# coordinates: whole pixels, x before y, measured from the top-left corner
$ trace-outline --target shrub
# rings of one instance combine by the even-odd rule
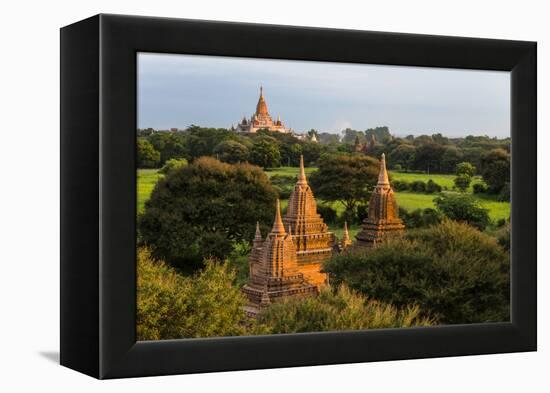
[[[188,161],[186,159],[182,158],[177,159],[173,158],[175,159],[170,159],[166,161],[165,165],[161,168],[159,172],[165,174],[166,174],[170,171],[179,168],[184,167],[188,165]]]
[[[460,174],[454,178],[454,183],[457,189],[459,189],[461,192],[465,192],[468,188],[471,182],[471,178],[469,175],[465,174]]]
[[[474,195],[475,194],[479,194],[486,193],[488,189],[487,188],[483,183],[474,183],[472,187]]]
[[[415,306],[405,306],[402,310],[390,305],[367,299],[351,290],[342,284],[334,291],[327,287],[322,289],[318,297],[303,299],[291,299],[273,304],[258,315],[258,322],[266,326],[270,333],[291,333],[350,330],[420,326],[427,326],[432,324],[433,320],[425,317],[421,317],[419,308]]]
[[[395,169],[393,170],[400,171],[402,170],[402,165],[400,164],[395,164],[393,168]]]
[[[488,186],[489,192],[494,193],[499,193],[506,183],[510,183],[510,154],[506,151],[502,149],[494,149],[484,154],[481,158],[481,164],[482,168],[481,173],[485,182]]]
[[[410,229],[415,228],[420,228],[429,226],[437,224],[441,222],[442,218],[442,214],[437,211],[437,210],[429,208],[423,209],[416,209],[411,212],[409,212],[403,208],[399,208],[399,216],[403,221],[406,227]]]
[[[425,192],[429,194],[438,193],[439,193],[442,191],[442,187],[431,179],[430,178],[426,184],[426,187]]]
[[[417,180],[410,183],[410,190],[416,192],[420,193],[424,193],[426,190],[426,183],[420,180]]]
[[[495,236],[499,245],[500,245],[507,251],[511,250],[510,249],[510,232],[511,228],[509,223],[505,223],[497,232],[496,230]]]
[[[154,259],[148,249],[139,247],[137,257],[137,303],[136,326],[138,340],[152,340],[241,335],[247,332],[241,321],[246,317],[242,307],[246,304],[246,300],[239,289],[231,285],[236,274],[224,264],[207,261],[204,270],[193,277],[184,277],[163,262]]]
[[[138,221],[141,241],[150,248],[154,256],[189,273],[201,267],[205,258],[212,257],[224,260],[238,244],[245,242],[249,243],[253,239],[257,220],[266,227],[273,221],[276,193],[265,173],[258,167],[246,164],[226,164],[209,157],[202,157],[185,167],[170,172],[163,178],[158,181]]]
[[[421,315],[434,317],[443,324],[509,321],[509,254],[502,249],[494,238],[478,231],[468,225],[447,220],[440,224],[424,229],[407,231],[402,237],[389,238],[374,248],[361,252],[337,255],[324,263],[324,270],[329,273],[333,286],[345,283],[355,290],[370,298],[401,307],[411,304],[418,304],[421,310]]]
[[[317,212],[320,214],[326,224],[335,224],[337,221],[337,214],[336,210],[335,210],[329,206],[323,205],[319,205],[317,208]]]
[[[490,222],[488,210],[479,206],[477,201],[468,195],[445,194],[434,199],[437,210],[449,218],[456,221],[465,222],[481,230],[484,230]]]
[[[404,181],[394,180],[396,181],[392,181],[392,186],[394,190],[399,192],[404,191],[406,191],[410,189],[410,185],[408,182]]]

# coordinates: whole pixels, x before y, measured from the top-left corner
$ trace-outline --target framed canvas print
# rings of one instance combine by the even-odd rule
[[[536,350],[536,43],[528,42],[108,15],[100,15],[61,28],[61,364],[97,378],[110,378],[498,353]]]

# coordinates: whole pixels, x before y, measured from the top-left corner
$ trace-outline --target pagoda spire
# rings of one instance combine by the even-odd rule
[[[347,225],[347,221],[345,221],[344,226],[343,239],[341,240],[345,241],[349,241],[349,234]]]
[[[260,228],[258,220],[256,224],[256,229],[254,241],[262,241],[262,238]]]
[[[382,153],[380,161],[380,169],[378,179],[378,186],[389,186],[389,181],[387,172],[386,168],[385,155],[386,154]]]
[[[299,172],[297,184],[300,185],[307,185],[307,180],[306,178],[304,164],[303,159],[303,155],[300,155],[300,170]]]
[[[280,209],[280,202],[278,198],[276,201],[276,213],[274,222],[271,233],[276,234],[286,234],[286,233],[281,216]]]

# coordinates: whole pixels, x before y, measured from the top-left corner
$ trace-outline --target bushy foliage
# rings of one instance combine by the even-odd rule
[[[416,228],[420,228],[427,227],[432,225],[439,224],[443,218],[442,214],[436,210],[431,208],[421,209],[416,209],[410,212],[400,207],[399,212],[399,216],[403,221],[405,225],[408,229]]]
[[[438,193],[439,193],[442,191],[442,187],[431,179],[429,179],[426,184],[425,192],[429,194]]]
[[[152,144],[146,140],[142,138],[137,138],[137,168],[158,168],[160,161],[160,152],[156,150]]]
[[[450,219],[461,222],[465,222],[475,227],[480,230],[484,230],[490,222],[488,210],[480,206],[476,200],[469,195],[459,194],[461,195],[448,193],[440,196],[434,199],[437,210]]]
[[[367,202],[373,187],[377,181],[379,166],[378,160],[372,158],[367,156],[356,154],[352,155],[334,154],[322,156],[318,163],[318,170],[311,174],[309,182],[316,197],[328,201],[338,201],[342,202],[346,209],[354,214],[356,206],[359,202]]]
[[[458,175],[454,178],[454,184],[456,188],[462,192],[465,192],[468,188],[471,182],[471,176],[467,174],[463,173]]]
[[[481,183],[474,183],[472,187],[473,193],[476,194],[486,193],[488,189],[487,188],[485,184]]]
[[[505,185],[505,184],[510,182],[510,154],[506,151],[502,149],[494,149],[482,155],[481,162],[481,173],[484,180],[487,185],[490,193],[499,193]]]
[[[473,177],[475,174],[476,169],[471,163],[467,162],[462,162],[456,165],[456,174],[457,176],[462,175],[467,175],[471,177]]]
[[[233,140],[224,140],[215,146],[213,150],[213,154],[220,160],[224,162],[231,163],[246,162],[249,158],[249,151],[248,147],[241,143],[237,141]]]
[[[337,211],[329,206],[323,205],[318,205],[317,207],[317,211],[321,216],[326,224],[335,224],[337,221]]]
[[[407,231],[402,237],[389,238],[374,248],[361,252],[349,254],[339,254],[324,264],[324,270],[330,274],[332,285],[346,283],[353,289],[371,298],[402,307],[412,303],[419,305],[423,315],[431,316],[444,324],[471,323],[509,320],[509,254],[498,245],[495,238],[482,233],[465,224],[448,220],[425,229]]]
[[[375,301],[367,299],[351,290],[345,285],[341,285],[334,291],[328,287],[322,289],[317,297],[302,299],[291,299],[273,304],[259,315],[258,322],[266,326],[270,333],[291,333],[350,330],[405,327],[416,326],[427,326],[432,324],[433,320],[421,316],[418,306],[406,306],[402,309]]]
[[[231,253],[237,244],[244,242],[249,243],[254,236],[256,221],[266,226],[272,222],[277,194],[266,175],[260,168],[247,164],[238,164],[230,165],[208,157],[202,157],[185,167],[171,171],[163,178],[159,180],[145,206],[144,212],[139,218],[138,225],[141,241],[150,247],[154,256],[187,271],[192,271],[201,266],[204,258],[213,257],[223,260]]]
[[[281,156],[279,148],[277,143],[266,138],[254,142],[253,146],[250,150],[250,162],[261,167],[266,168],[270,168],[279,167],[281,164]]]
[[[511,194],[510,183],[506,182],[501,189],[498,196],[498,200],[504,202],[509,202]]]
[[[166,174],[171,171],[178,168],[184,167],[188,165],[188,161],[184,158],[176,159],[175,158],[167,160],[163,167],[158,171],[161,173]]]
[[[225,265],[207,260],[204,270],[192,277],[185,277],[177,273],[174,269],[163,262],[153,258],[149,250],[139,247],[137,262],[137,305],[136,324],[138,340],[156,340],[240,335],[247,333],[242,323],[245,317],[242,307],[247,303],[239,288],[231,286],[236,274]]]
[[[406,181],[394,180],[391,184],[394,190],[399,192],[406,191],[410,190],[410,183]]]
[[[416,181],[411,182],[409,187],[411,191],[417,192],[420,193],[425,193],[426,191],[426,184],[424,181],[418,180],[414,180]]]

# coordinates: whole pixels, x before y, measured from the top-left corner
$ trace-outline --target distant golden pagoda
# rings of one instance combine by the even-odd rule
[[[257,103],[255,112],[249,120],[245,116],[237,126],[235,131],[255,133],[260,129],[267,129],[271,131],[275,131],[285,133],[292,133],[291,128],[286,128],[279,116],[275,122],[269,113],[266,101],[263,95],[263,87],[260,87],[260,96]]]
[[[309,282],[315,285],[322,285],[326,283],[327,279],[327,275],[321,272],[323,261],[331,257],[335,238],[333,233],[328,231],[328,227],[324,222],[317,210],[317,206],[314,196],[306,178],[303,160],[303,155],[300,158],[300,169],[297,181],[289,199],[287,211],[284,220],[285,227],[290,228],[296,249],[299,268]]]
[[[361,231],[356,235],[356,241],[353,245],[353,248],[370,247],[381,241],[383,237],[388,235],[402,232],[405,228],[404,224],[398,216],[398,206],[392,189],[389,180],[386,168],[385,155],[381,154],[380,167],[377,185],[372,193],[369,203],[368,216],[363,222]]]
[[[315,296],[318,292],[317,286],[311,284],[304,278],[304,274],[299,270],[296,248],[291,234],[286,232],[281,217],[279,199],[276,203],[276,215],[272,229],[263,242],[261,240],[261,235],[258,224],[254,241],[253,249],[249,258],[250,272],[249,282],[242,289],[248,300],[248,304],[245,309],[248,315],[253,316],[259,313],[261,309],[285,298]]]

